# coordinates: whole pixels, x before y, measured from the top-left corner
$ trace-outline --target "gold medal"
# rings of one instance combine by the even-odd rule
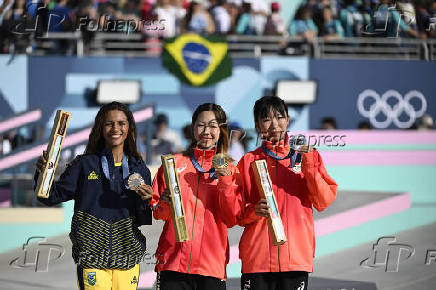
[[[222,168],[227,168],[229,163],[230,161],[231,163],[231,157],[227,154],[223,153],[219,153],[215,155],[212,160],[212,164],[215,169]]]

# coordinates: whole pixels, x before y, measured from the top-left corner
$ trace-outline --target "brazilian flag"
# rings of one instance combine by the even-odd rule
[[[232,75],[232,65],[230,57],[227,50],[228,45],[224,37],[212,36],[205,37],[195,34],[185,34],[175,38],[170,38],[165,41],[162,57],[163,65],[173,74],[179,78],[182,82],[198,87],[211,85]]]

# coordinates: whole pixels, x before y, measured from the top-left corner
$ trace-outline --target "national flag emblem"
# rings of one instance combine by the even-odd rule
[[[225,38],[216,36],[203,37],[196,34],[185,34],[175,38],[169,38],[165,43],[162,57],[164,66],[172,73],[178,77],[181,81],[194,86],[207,86],[217,82],[231,75],[232,73],[232,64],[227,50],[228,46]]]
[[[98,175],[94,172],[96,171],[92,171],[88,176],[88,180],[94,180],[98,179]]]

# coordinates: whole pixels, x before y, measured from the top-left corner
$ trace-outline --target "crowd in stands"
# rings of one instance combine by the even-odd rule
[[[434,129],[434,122],[433,117],[429,114],[425,114],[411,125],[407,130],[417,130],[421,131],[432,130]],[[321,118],[320,130],[337,130],[338,126],[337,122],[335,118],[330,116]],[[357,129],[360,130],[369,130],[373,129],[370,122],[367,120],[363,120],[358,122]]]
[[[141,32],[146,37],[168,38],[187,32],[192,32],[209,35],[213,34],[224,35],[230,34],[247,35],[279,35],[302,36],[309,42],[315,37],[323,37],[330,39],[346,37],[379,36],[425,38],[436,37],[436,1],[426,0],[308,0],[303,2],[291,19],[283,19],[280,14],[280,3],[273,0],[123,0],[116,1],[104,0],[36,0],[2,0],[0,4],[0,24],[2,28],[1,38],[5,39],[13,31],[25,28],[24,21],[35,30],[55,32],[80,30],[90,32],[98,31]],[[3,53],[6,48],[2,45]]]

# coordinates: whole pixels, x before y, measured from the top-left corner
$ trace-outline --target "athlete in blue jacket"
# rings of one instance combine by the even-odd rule
[[[121,103],[113,102],[102,107],[97,114],[84,155],[78,157],[70,163],[58,181],[54,183],[47,198],[37,198],[43,203],[49,206],[74,199],[75,203],[70,236],[72,243],[72,254],[77,267],[77,274],[79,289],[128,289],[136,289],[139,278],[139,264],[146,251],[146,240],[138,228],[141,225],[151,224],[151,211],[146,202],[152,195],[150,172],[137,151],[136,144],[137,129],[131,111]],[[126,183],[128,176],[133,173],[139,173],[146,183],[135,191],[129,190]],[[47,160],[46,151],[37,163],[36,181]]]

